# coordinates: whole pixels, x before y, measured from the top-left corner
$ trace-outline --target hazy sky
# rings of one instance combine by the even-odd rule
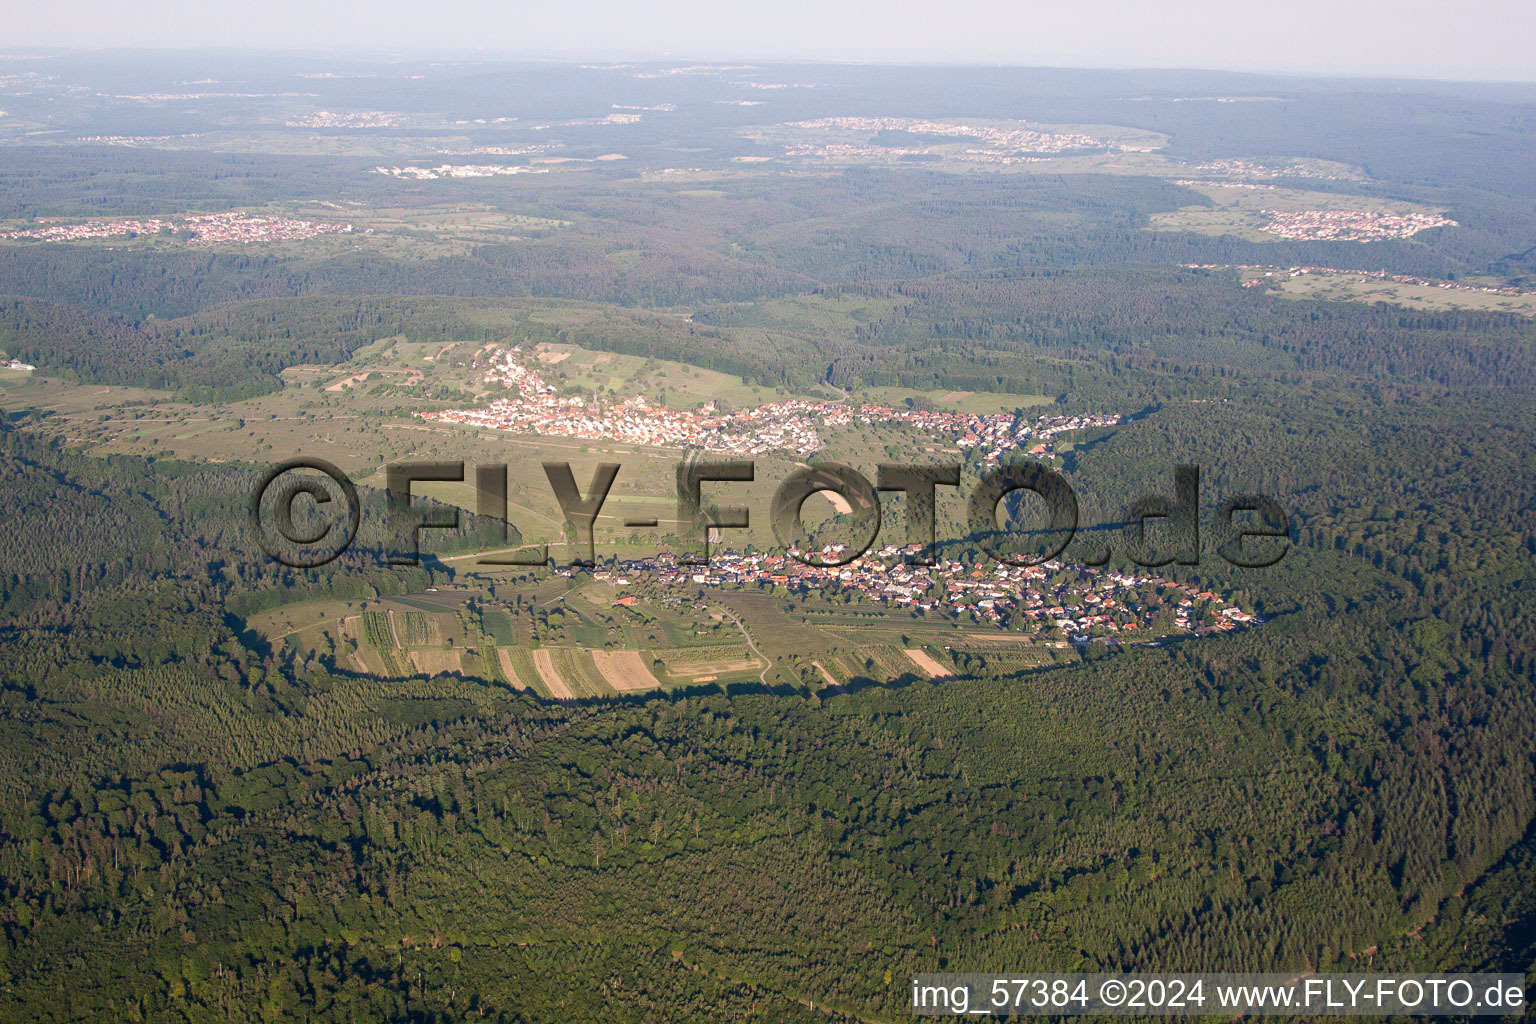
[[[645,3],[604,0],[446,0],[416,4],[397,0],[0,0],[0,46],[178,47],[209,46],[266,49],[349,49],[402,52],[475,49],[512,55],[555,55],[582,58],[739,58],[1110,67],[1167,67],[1536,81],[1536,0],[1163,0],[960,1],[914,3],[902,0],[796,0],[766,3],[684,0]]]

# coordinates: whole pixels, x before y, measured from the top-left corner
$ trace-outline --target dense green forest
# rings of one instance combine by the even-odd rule
[[[1300,302],[1236,288],[1217,272],[1137,269],[1075,268],[859,286],[820,286],[807,294],[807,301],[859,300],[878,311],[834,337],[811,331],[762,302],[705,303],[682,325],[676,318],[633,313],[630,330],[553,326],[530,319],[537,302],[433,297],[250,299],[182,317],[141,321],[33,299],[0,300],[0,348],[80,381],[174,389],[234,399],[277,389],[281,370],[296,364],[340,362],[373,340],[403,334],[420,339],[490,340],[510,331],[525,339],[567,341],[589,348],[686,361],[773,385],[802,386],[815,382],[1052,394],[1081,408],[1154,401],[1160,396],[1225,397],[1244,392],[1239,370],[1293,383],[1339,371],[1426,385],[1536,387],[1536,323],[1512,313],[1414,310],[1343,303]],[[772,347],[743,344],[735,327],[771,331]]]
[[[1252,635],[1090,659],[1072,668],[847,693],[660,697],[592,708],[541,706],[498,687],[444,677],[386,685],[245,643],[238,618],[270,595],[389,592],[414,580],[357,556],[318,582],[261,561],[238,526],[247,471],[82,457],[8,430],[5,489],[17,523],[6,551],[6,775],[25,784],[8,789],[3,864],[11,992],[35,1016],[246,1017],[264,1007],[416,1018],[632,1012],[648,998],[682,1018],[736,999],[789,1011],[788,997],[896,1017],[904,989],[881,980],[935,967],[1291,968],[1345,965],[1378,943],[1403,963],[1524,969],[1519,915],[1508,920],[1510,937],[1446,956],[1405,938],[1428,919],[1454,929],[1446,907],[1476,918],[1480,886],[1520,886],[1518,870],[1498,866],[1532,821],[1532,643],[1529,403],[1456,393],[1415,403],[1413,424],[1353,389],[1265,387],[1275,398],[1206,406],[1171,402],[1083,453],[1080,476],[1130,494],[1170,444],[1197,455],[1212,482],[1291,495],[1298,548],[1263,577],[1202,563],[1200,579],[1256,594],[1271,623]],[[560,986],[528,985],[558,964]]]
[[[924,970],[1536,970],[1536,322],[1514,313],[1293,300],[1184,263],[1314,263],[1444,277],[1529,273],[1529,185],[1495,173],[1529,146],[1530,109],[1442,94],[1411,118],[1383,93],[1350,94],[1328,121],[1312,85],[1294,85],[1309,120],[1289,152],[1371,166],[1373,183],[1316,185],[1447,203],[1467,227],[1374,244],[1280,242],[1147,229],[1150,215],[1199,203],[1200,195],[1163,179],[1129,174],[959,175],[892,167],[724,178],[701,190],[605,168],[579,180],[484,184],[483,206],[570,221],[570,229],[416,256],[0,243],[0,349],[49,380],[147,388],[207,407],[283,392],[294,367],[336,367],[376,340],[554,342],[691,364],[773,387],[954,389],[1045,396],[1050,412],[1122,412],[1125,422],[1076,435],[1063,461],[1089,522],[1116,524],[1138,495],[1170,491],[1174,464],[1199,464],[1206,495],[1273,494],[1288,513],[1291,550],[1277,566],[1241,570],[1215,558],[1158,572],[1225,593],[1266,620],[1256,629],[1153,646],[1085,645],[1029,671],[976,656],[955,677],[824,687],[770,664],[765,684],[559,703],[475,674],[382,679],[249,628],[251,617],[282,605],[416,593],[465,581],[447,561],[392,567],[375,532],[322,571],[286,569],[259,550],[245,501],[267,465],[89,453],[9,391],[0,440],[0,1019],[21,1021],[896,1020],[908,1016],[906,979]],[[372,203],[398,183],[348,178],[364,159],[57,149],[27,144],[4,149],[0,210],[10,217],[123,215],[316,196]],[[1136,116],[1193,157],[1266,156],[1283,130],[1262,110],[1224,146],[1219,113],[1165,110]],[[1025,77],[1007,79],[1062,117],[1131,123],[1120,97],[1135,75],[1070,96]],[[1464,121],[1513,136],[1456,161],[1444,134]],[[1440,119],[1434,142],[1389,144],[1414,118]],[[1390,134],[1361,132],[1375,111],[1391,109]],[[364,522],[383,522],[383,494],[367,492]],[[421,191],[388,200],[435,209]]]

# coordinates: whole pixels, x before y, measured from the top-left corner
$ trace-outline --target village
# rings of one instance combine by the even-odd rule
[[[978,139],[1002,150],[1037,153],[1059,153],[1076,149],[1097,148],[1107,145],[1104,141],[1082,133],[1061,133],[1018,128],[1003,128],[986,125],[895,117],[841,116],[820,118],[790,123],[789,127],[820,130],[863,131],[904,131],[914,135],[949,136],[964,139]]]
[[[803,136],[785,144],[784,156],[843,160],[860,159],[944,158],[968,164],[1001,166],[1041,162],[1064,154],[1103,150],[1126,152],[1152,152],[1160,146],[1150,139],[1110,140],[1076,131],[1049,131],[1004,124],[942,121],[902,117],[838,116],[792,122],[780,127],[821,132],[831,131],[869,133],[870,138],[860,142],[844,138],[826,142]],[[912,145],[890,144],[888,133],[904,132],[912,138]]]
[[[897,425],[948,438],[961,450],[974,450],[982,463],[994,463],[1019,450],[1032,457],[1052,459],[1056,437],[1066,432],[1120,423],[1120,416],[1094,414],[1041,416],[1031,420],[1012,413],[977,414],[786,398],[747,410],[721,412],[712,401],[695,410],[677,410],[648,402],[642,395],[604,404],[581,395],[561,395],[530,362],[521,346],[492,350],[484,381],[516,391],[516,397],[495,399],[487,408],[416,412],[422,419],[479,428],[655,446],[688,448],[750,456],[779,452],[802,457],[825,447],[817,427]]]
[[[1294,266],[1286,267],[1252,264],[1192,264],[1180,264],[1186,269],[1219,270],[1237,270],[1256,273],[1260,275],[1244,281],[1243,287],[1257,287],[1276,277],[1298,278],[1307,275],[1323,276],[1340,275],[1400,284],[1502,296],[1528,296],[1536,292],[1510,285],[1498,285],[1482,283],[1468,283],[1391,273],[1384,270],[1373,271],[1323,266]]]
[[[60,242],[119,237],[170,236],[186,231],[188,240],[206,244],[230,243],[245,244],[263,242],[304,240],[328,233],[347,233],[353,230],[351,224],[320,223],[279,216],[234,212],[193,215],[181,217],[153,217],[138,219],[100,220],[71,224],[49,224],[45,226],[0,234],[0,238]]]
[[[347,129],[368,128],[392,128],[401,126],[405,117],[401,114],[382,111],[363,111],[344,113],[321,110],[313,114],[286,122],[286,127],[311,128]]]
[[[621,587],[636,584],[779,587],[802,596],[853,596],[926,615],[951,616],[1003,629],[1045,633],[1062,643],[1149,641],[1170,632],[1210,635],[1260,621],[1218,595],[1189,585],[1109,570],[1068,568],[1057,562],[1027,568],[995,563],[979,566],[944,558],[932,566],[906,564],[913,549],[887,545],[841,566],[803,564],[796,549],[783,554],[713,551],[706,566],[688,564],[667,553],[594,570],[593,577]],[[517,397],[496,399],[488,408],[418,413],[424,419],[500,430],[752,455],[773,451],[805,456],[824,446],[817,428],[898,423],[931,435],[944,435],[986,465],[1016,453],[1047,459],[1054,455],[1054,439],[1065,432],[1121,422],[1119,416],[1093,415],[1024,417],[1012,414],[969,414],[788,398],[737,412],[721,412],[711,402],[694,411],[655,406],[639,396],[605,404],[580,395],[561,395],[539,370],[536,356],[519,345],[485,351],[484,382],[513,391]],[[829,562],[847,556],[842,544],[830,544],[816,553]],[[560,575],[574,575],[579,569],[561,568]]]
[[[1395,214],[1377,211],[1328,210],[1279,211],[1264,209],[1263,213],[1269,220],[1260,230],[1288,240],[1317,241],[1349,241],[1368,242],[1407,238],[1426,229],[1458,226],[1457,222],[1438,214],[1418,213]]]
[[[1208,636],[1263,622],[1215,593],[1189,584],[1107,570],[1068,567],[1056,562],[1022,568],[996,562],[984,567],[944,558],[932,566],[905,564],[904,557],[915,549],[887,545],[842,566],[811,566],[799,561],[794,548],[785,554],[712,552],[707,566],[687,565],[667,553],[594,570],[592,578],[620,588],[641,583],[710,586],[753,585],[775,587],[803,597],[815,594],[829,599],[845,592],[859,598],[928,615],[952,617],[1002,629],[1039,633],[1066,644],[1148,642],[1171,632]],[[834,544],[820,550],[823,557],[836,558],[843,546]],[[636,596],[618,597],[616,604],[636,603]],[[562,568],[557,573],[570,576],[581,570]]]
[[[1348,169],[1337,167],[1311,166],[1300,161],[1293,161],[1283,166],[1275,166],[1244,159],[1218,159],[1196,165],[1196,170],[1223,176],[1251,178],[1308,178],[1324,180],[1358,180],[1360,175]]]
[[[395,177],[421,181],[460,178],[490,177],[531,173],[547,173],[547,168],[535,168],[525,165],[453,165],[445,164],[436,167],[408,166],[386,167],[380,166],[375,168],[375,173],[384,174]]]

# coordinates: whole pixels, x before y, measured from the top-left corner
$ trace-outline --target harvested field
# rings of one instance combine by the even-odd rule
[[[582,700],[588,697],[605,697],[613,693],[613,689],[605,682],[592,661],[591,653],[578,647],[553,647],[549,649],[550,662],[573,697]]]
[[[649,668],[638,651],[592,651],[592,659],[598,671],[609,685],[621,693],[656,688],[661,685]]]
[[[410,661],[419,672],[430,675],[442,673],[462,673],[462,661],[461,652],[457,651],[425,649],[414,649],[409,652]]]
[[[500,667],[508,683],[517,689],[527,689],[527,684],[520,679],[514,667],[511,652],[504,648],[497,648],[497,654]]]
[[[954,674],[946,669],[930,655],[921,649],[906,649],[905,653],[912,662],[931,679],[949,678]]]
[[[360,663],[363,671],[367,674],[375,677],[384,678],[399,674],[380,652],[364,646],[359,648],[353,655],[354,659]]]
[[[574,700],[577,696],[566,683],[554,665],[551,650],[541,648],[532,652],[533,661],[542,682],[553,698],[561,700]]]

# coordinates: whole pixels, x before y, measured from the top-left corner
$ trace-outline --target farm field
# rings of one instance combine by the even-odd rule
[[[930,679],[947,677],[953,673],[938,662],[927,652],[916,648],[908,648],[904,652]]]
[[[782,601],[760,591],[731,588],[699,594],[702,599],[648,598],[622,607],[613,603],[615,588],[610,582],[547,577],[509,587],[507,583],[361,601],[311,602],[263,612],[249,620],[252,630],[303,655],[331,658],[339,669],[381,679],[452,676],[497,683],[559,701],[600,699],[686,687],[756,684],[765,671],[770,682],[815,687],[957,676],[950,657],[981,659],[998,671],[1020,672],[1055,664],[1068,654],[1023,635],[916,620],[894,623],[859,612],[787,613]],[[767,664],[751,649],[754,643],[769,660]]]
[[[556,700],[572,700],[578,695],[566,681],[555,661],[554,652],[548,649],[541,648],[532,652],[533,664],[545,690]]]
[[[498,647],[495,652],[503,678],[516,689],[524,690],[529,688],[529,683],[523,680],[519,674],[513,659],[512,651],[505,647]]]
[[[1471,288],[1444,288],[1425,284],[1401,283],[1361,274],[1335,273],[1309,273],[1292,276],[1282,272],[1275,275],[1278,293],[1289,298],[1372,303],[1381,302],[1417,310],[1466,310],[1509,313],[1527,317],[1536,317],[1536,292],[1512,295],[1476,291]],[[1245,280],[1258,280],[1250,271],[1244,274]]]
[[[591,656],[598,671],[611,688],[619,692],[626,692],[658,688],[662,685],[647,666],[640,651],[611,652],[607,651],[594,651]]]

